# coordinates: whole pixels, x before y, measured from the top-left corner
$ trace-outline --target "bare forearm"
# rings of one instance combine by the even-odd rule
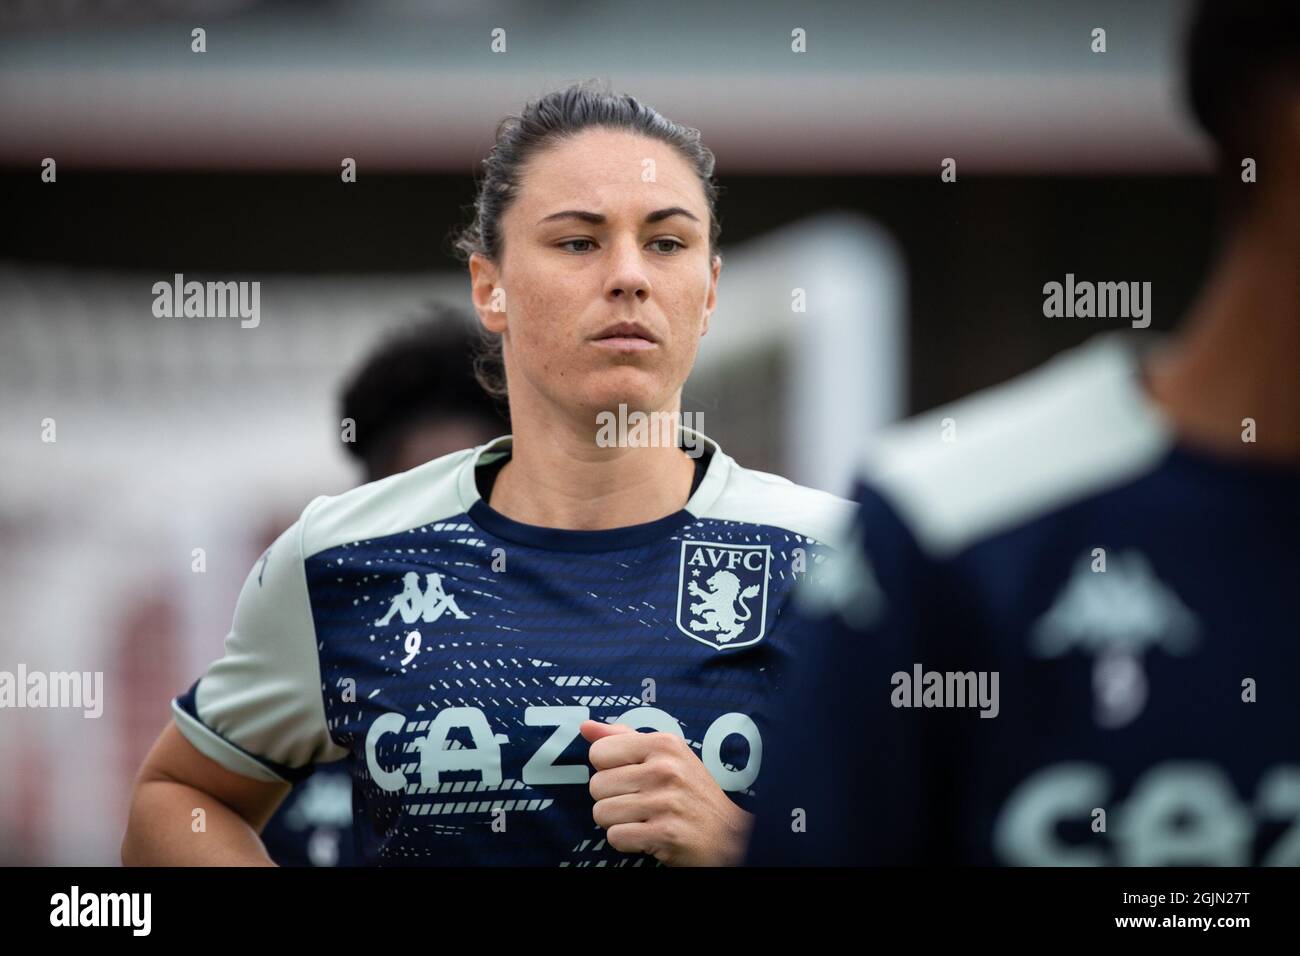
[[[134,793],[127,830],[122,847],[122,861],[128,866],[274,866],[257,832],[244,818],[211,795],[190,786],[176,782],[159,780],[139,783]]]

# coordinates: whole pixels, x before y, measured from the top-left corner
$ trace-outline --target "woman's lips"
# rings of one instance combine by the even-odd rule
[[[591,340],[593,344],[598,347],[618,351],[636,351],[652,349],[657,347],[657,343],[645,338],[634,336],[625,336],[620,335]]]

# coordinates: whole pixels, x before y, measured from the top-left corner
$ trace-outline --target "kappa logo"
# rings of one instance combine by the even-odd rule
[[[771,551],[768,545],[733,545],[714,542],[684,541],[682,545],[676,622],[678,629],[688,636],[718,650],[751,645],[762,639],[765,634],[769,575]]]
[[[1148,648],[1158,647],[1175,656],[1187,655],[1195,643],[1199,632],[1198,621],[1174,591],[1156,577],[1147,558],[1138,551],[1127,551],[1113,557],[1108,570],[1094,570],[1089,555],[1080,557],[1068,581],[1048,611],[1032,626],[1030,646],[1034,655],[1053,659],[1076,647],[1094,657],[1093,684],[1096,723],[1111,729],[1127,725],[1141,713],[1149,694],[1142,658]]]
[[[418,572],[407,572],[403,578],[403,590],[392,598],[388,612],[381,618],[374,622],[375,626],[386,626],[395,614],[400,614],[403,623],[412,624],[418,619],[428,623],[438,620],[444,613],[450,611],[456,619],[466,619],[470,616],[459,609],[454,596],[446,593],[442,581],[442,576],[437,573],[426,573],[426,590],[421,593]]]

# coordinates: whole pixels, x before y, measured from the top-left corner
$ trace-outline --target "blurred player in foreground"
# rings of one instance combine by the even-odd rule
[[[486,442],[500,433],[505,425],[492,400],[475,381],[470,359],[478,340],[470,330],[470,317],[452,307],[434,305],[414,324],[397,328],[369,355],[348,381],[341,397],[340,419],[354,423],[355,439],[343,445],[363,469],[366,482],[374,482],[463,448]],[[346,866],[355,864],[350,764],[347,760],[319,765],[311,776],[295,786],[260,835],[270,857],[280,865]]]
[[[681,417],[681,392],[716,304],[719,256],[713,156],[692,130],[625,96],[575,86],[546,95],[498,126],[470,228],[460,237],[479,321],[498,345],[505,380],[485,379],[507,392],[513,433],[344,494],[313,501],[244,584],[224,656],[173,706],[174,718],[142,770],[123,851],[127,863],[269,863],[257,832],[291,781],[318,763],[350,758],[362,862],[394,865],[491,864],[571,866],[740,863],[762,764],[761,721],[777,690],[778,667],[806,635],[786,626],[793,585],[820,559],[821,541],[850,516],[849,502],[741,466]],[[208,805],[207,834],[190,832],[190,807]]]
[[[1300,865],[1300,254],[1300,6],[1212,3],[1200,8],[1189,48],[1190,95],[1197,116],[1219,146],[1231,222],[1218,259],[1177,339],[1150,349],[1107,335],[1014,382],[922,416],[888,437],[867,468],[848,557],[836,563],[833,586],[806,592],[808,613],[823,621],[768,751],[772,784],[763,795],[749,860],[755,864]],[[1242,182],[1244,159],[1257,161],[1258,183]]]

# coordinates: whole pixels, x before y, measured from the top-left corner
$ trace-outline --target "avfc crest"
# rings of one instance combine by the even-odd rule
[[[756,644],[765,634],[768,587],[771,553],[768,545],[741,545],[685,540],[682,545],[676,625],[684,634],[718,650]]]

